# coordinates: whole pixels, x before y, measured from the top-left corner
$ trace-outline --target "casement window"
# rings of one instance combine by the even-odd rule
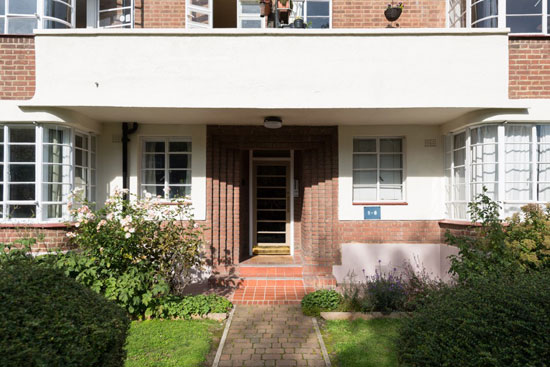
[[[472,201],[477,194],[481,193],[482,187],[487,187],[487,195],[503,204],[502,216],[506,217],[520,210],[521,206],[530,203],[544,204],[550,202],[550,125],[507,124],[476,127],[453,134],[447,135],[445,140],[446,190],[447,217],[455,219],[468,219],[467,210],[467,202]]]
[[[265,28],[266,23],[264,18],[260,16],[260,5],[258,1],[254,0],[241,0],[237,1],[238,11],[238,19],[237,28]]]
[[[356,203],[368,202],[403,201],[404,197],[403,182],[404,182],[403,153],[404,139],[399,137],[377,138],[355,138],[353,141],[353,202]]]
[[[145,138],[142,146],[141,179],[141,192],[147,192],[155,196],[159,196],[165,199],[187,196],[191,194],[191,166],[192,146],[191,139],[187,138]]]
[[[331,24],[330,17],[331,12],[330,10],[331,4],[330,0],[306,0],[304,3],[304,20],[308,25],[309,28],[331,28]]]
[[[89,172],[95,169],[95,138],[87,134],[76,133],[73,129],[65,127],[45,125],[41,126],[29,125],[2,125],[0,129],[0,204],[1,216],[4,221],[60,221],[68,218],[66,206],[69,194],[79,180],[75,175],[78,170],[76,163],[78,151],[74,143],[77,135],[91,147],[87,154],[86,161],[81,161],[81,166]],[[95,175],[89,176],[83,188],[87,191],[85,198],[89,200],[95,200]]]
[[[32,34],[34,29],[57,29],[74,28],[75,24],[75,8],[76,0],[0,0],[0,34]]]
[[[549,34],[550,30],[548,25],[550,16],[550,0],[448,0],[448,21],[449,27],[496,28],[511,28],[511,33],[520,34]]]

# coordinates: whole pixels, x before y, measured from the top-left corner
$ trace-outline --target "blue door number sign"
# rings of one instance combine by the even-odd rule
[[[381,218],[381,207],[379,206],[372,206],[368,207],[364,207],[364,219],[367,220],[380,220]]]

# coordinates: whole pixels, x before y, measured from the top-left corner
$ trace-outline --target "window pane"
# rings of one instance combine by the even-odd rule
[[[164,186],[142,186],[142,190],[151,194],[155,196],[159,196],[164,197]]]
[[[164,153],[165,151],[165,143],[163,142],[146,142],[145,145],[145,152],[157,152]]]
[[[17,143],[21,143],[28,142],[35,143],[35,129],[33,128],[11,128],[9,129],[10,137],[10,142]]]
[[[163,169],[165,166],[165,155],[163,154],[146,154],[144,158],[144,164],[145,168],[154,168]]]
[[[69,130],[61,128],[47,128],[44,132],[44,139],[43,139],[45,143],[62,144],[69,144],[70,142],[70,138],[69,140],[70,135]]]
[[[471,187],[472,192],[471,193],[472,197],[474,197],[482,193],[484,186],[487,190],[486,194],[491,198],[491,199],[496,200],[498,199],[497,194],[497,189],[498,185],[493,183],[485,183],[481,184],[473,184]]]
[[[471,144],[480,144],[497,143],[497,126],[485,126],[483,127],[475,128],[471,130]]]
[[[10,145],[10,162],[35,162],[35,146],[25,145]]]
[[[89,152],[78,149],[75,149],[75,164],[78,166],[87,166],[88,164],[88,153]]]
[[[381,186],[380,189],[380,200],[402,200],[402,188],[400,187],[387,187]]]
[[[380,184],[402,184],[402,171],[382,171],[381,169],[380,174]]]
[[[170,170],[169,175],[169,183],[172,184],[191,184],[191,171],[185,170]]]
[[[169,195],[170,198],[179,198],[183,197],[188,196],[191,194],[191,187],[189,186],[169,186],[170,190]]]
[[[465,133],[463,132],[464,133],[457,134],[453,136],[454,142],[453,146],[455,150],[463,147],[465,147]]]
[[[506,0],[506,8],[507,14],[541,14],[542,10],[542,0]]]
[[[99,23],[100,27],[117,26],[130,26],[132,22],[131,9],[117,9],[110,11],[100,12],[99,17]]]
[[[35,182],[35,165],[10,165],[9,170],[10,182]]]
[[[207,0],[190,0],[190,4],[193,5],[208,8],[209,6],[209,1]]]
[[[70,166],[66,165],[67,166],[55,165],[43,165],[43,182],[62,183],[60,182],[69,183],[70,181]]]
[[[143,173],[143,180],[144,184],[150,184],[148,185],[159,184],[164,184],[165,180],[165,171],[163,170],[145,170]]]
[[[353,144],[354,148],[354,152],[372,152],[372,153],[376,152],[376,140],[374,139],[354,139]]]
[[[9,199],[14,201],[18,201],[35,200],[35,184],[10,184],[10,190],[9,188],[10,194]]]
[[[52,219],[63,218],[64,216],[64,205],[58,204],[47,204],[49,205],[44,205],[43,211],[45,211],[47,220],[48,219]]]
[[[44,0],[44,15],[63,20],[70,23],[71,21],[71,8],[65,4],[56,1],[50,0]]]
[[[353,157],[353,168],[356,169],[376,169],[377,167],[377,156],[374,154],[355,154]]]
[[[507,16],[506,20],[507,24],[507,27],[511,28],[511,33],[542,33],[542,16]]]
[[[402,168],[402,155],[400,154],[384,154],[380,155],[380,165],[381,169],[388,168],[396,168],[394,169]]]
[[[70,160],[70,147],[65,146],[65,147],[57,145],[46,145],[43,149],[43,162],[48,163],[57,163],[59,164],[64,163],[69,164]],[[80,163],[76,163],[82,165],[82,151],[76,149],[75,153],[79,156]]]
[[[187,154],[170,154],[169,159],[169,168],[190,168],[190,160],[191,156]]]
[[[505,182],[526,182],[531,180],[531,165],[527,164],[505,164]]]
[[[384,153],[397,153],[402,152],[402,140],[400,139],[380,139],[380,151]]]
[[[374,201],[376,200],[376,187],[369,187],[365,188],[354,188],[353,191],[353,199],[355,202]]]
[[[1,17],[0,18],[0,34],[4,34],[5,32],[4,33],[5,23],[5,18]]]
[[[541,182],[550,182],[550,165],[548,164],[539,164],[538,167],[538,181]]]
[[[191,142],[170,142],[169,145],[169,151],[172,152],[191,152]]]
[[[261,25],[262,20],[258,19],[259,20],[253,19],[243,19],[241,22],[241,28],[261,28],[262,24]]]
[[[376,171],[357,171],[353,172],[353,184],[356,185],[376,185],[377,181],[377,175]]]
[[[8,208],[8,215],[12,218],[35,218],[36,216],[36,206],[34,205],[9,205]]]
[[[9,6],[8,12],[14,14],[33,14],[37,13],[37,1],[35,0],[12,0],[8,2]]]
[[[326,29],[330,28],[330,18],[328,17],[308,17],[307,20],[309,24],[311,21],[311,27],[309,28],[318,29]]]
[[[5,4],[4,0],[0,0],[0,15],[5,15]]]
[[[43,193],[42,193],[44,201],[55,201],[59,202],[64,200],[69,193],[70,189],[70,185],[54,184],[44,184],[43,187]]]
[[[87,169],[83,168],[76,167],[75,170],[75,185],[80,186],[85,186],[88,182],[88,174]]]
[[[259,14],[260,12],[260,5],[258,4],[242,4],[242,13],[245,14]]]
[[[538,187],[538,201],[546,202],[550,202],[550,184],[539,184]]]
[[[507,200],[522,201],[526,201],[531,200],[531,183],[505,183],[505,199]]]
[[[465,149],[461,149],[457,151],[454,151],[453,156],[454,154],[454,165],[457,166],[463,166],[465,163]]]
[[[8,34],[32,34],[33,30],[37,28],[37,22],[36,18],[8,18]]]
[[[308,1],[307,4],[307,15],[310,16],[328,16],[329,14],[329,2],[327,1]]]

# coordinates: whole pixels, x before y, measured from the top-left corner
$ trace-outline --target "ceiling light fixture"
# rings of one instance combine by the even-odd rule
[[[269,116],[264,119],[264,127],[271,129],[277,129],[282,127],[282,121],[281,117],[273,116]]]

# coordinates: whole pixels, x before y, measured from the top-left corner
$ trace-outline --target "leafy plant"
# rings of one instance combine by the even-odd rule
[[[333,290],[326,290],[322,289],[308,294],[304,296],[301,302],[302,310],[305,315],[314,316],[318,316],[320,312],[328,311],[332,311],[338,308],[342,302],[342,296],[337,292]]]
[[[167,295],[181,293],[190,280],[193,270],[201,269],[202,263],[201,250],[203,246],[202,227],[196,224],[191,213],[191,203],[185,199],[175,199],[173,205],[165,205],[148,193],[142,198],[131,197],[130,201],[124,199],[125,192],[118,190],[108,199],[102,209],[93,210],[87,202],[80,200],[78,193],[74,195],[74,202],[70,205],[75,227],[74,231],[68,233],[71,241],[79,246],[79,251],[58,255],[56,266],[65,270],[66,274],[122,306],[132,315],[140,317],[146,314],[154,314],[154,299]]]
[[[54,269],[22,251],[12,250],[9,254],[4,252],[0,256],[0,349],[0,365],[5,367],[16,366],[62,366],[89,367],[93,366],[120,367],[124,366],[125,354],[124,346],[129,325],[129,321],[124,310],[116,305],[64,275],[62,271]]]
[[[405,285],[401,275],[398,273],[395,267],[391,272],[385,273],[378,269],[375,270],[375,275],[366,278],[366,302],[362,302],[366,309],[363,311],[375,311],[389,314],[393,311],[400,311],[404,310],[405,302],[407,298],[405,290]]]
[[[203,295],[179,297],[175,296],[167,296],[156,300],[156,306],[151,314],[145,315],[162,318],[179,318],[188,319],[194,316],[202,316],[211,313],[226,313],[233,307],[232,303],[225,298],[212,294],[210,295]]]
[[[446,287],[437,292],[437,296],[429,298],[413,312],[412,317],[405,319],[398,343],[398,350],[402,365],[411,367],[498,366],[520,367],[527,366],[546,366],[550,357],[550,271],[506,274],[490,278],[474,277],[467,283],[460,283],[453,287]]]

